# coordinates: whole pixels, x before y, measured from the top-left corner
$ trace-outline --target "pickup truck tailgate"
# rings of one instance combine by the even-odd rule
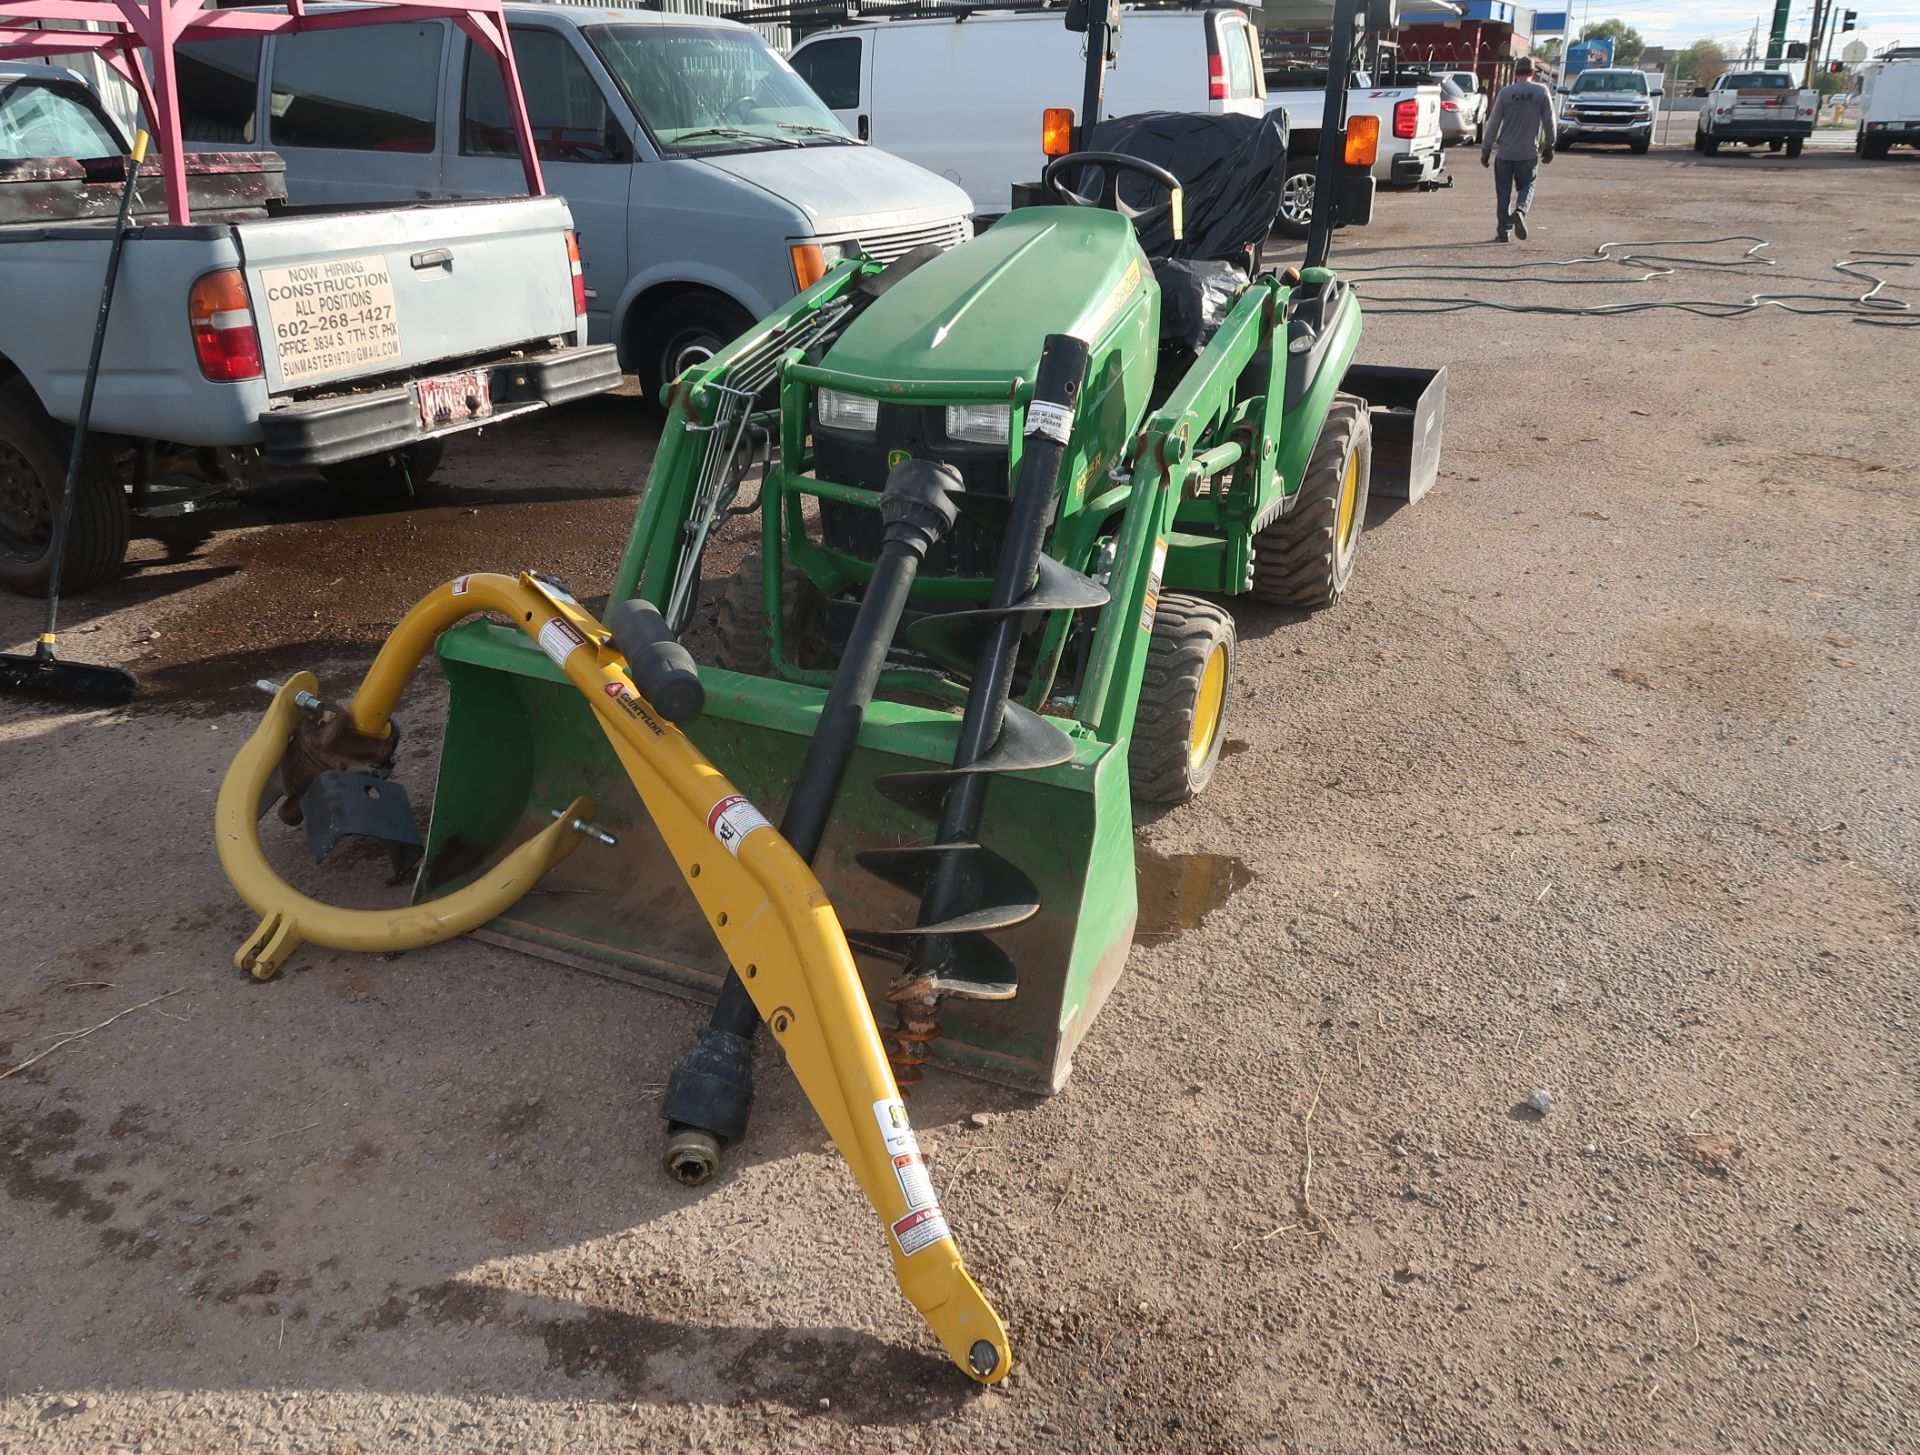
[[[234,226],[261,342],[268,387],[274,393],[408,371],[525,342],[575,337],[579,328],[564,234],[571,216],[562,198],[471,201],[391,210],[298,213]]]

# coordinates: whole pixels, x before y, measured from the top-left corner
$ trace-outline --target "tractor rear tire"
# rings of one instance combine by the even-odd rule
[[[1205,789],[1217,767],[1224,743],[1228,693],[1238,650],[1231,614],[1210,602],[1182,594],[1162,594],[1153,623],[1129,753],[1129,773],[1133,797],[1139,802],[1169,804],[1186,801]]]
[[[774,676],[763,596],[764,571],[760,552],[750,552],[726,581],[716,608],[714,664],[726,670],[759,677]],[[788,560],[783,571],[782,594],[787,609],[784,636],[788,658],[804,667],[830,666],[813,640],[821,599],[818,589],[796,564]]]
[[[28,596],[45,596],[53,565],[52,539],[72,444],[72,430],[52,419],[24,378],[0,386],[0,587]],[[96,436],[88,439],[81,454],[72,522],[66,543],[61,585],[63,593],[77,593],[106,582],[120,573],[130,535],[131,509],[118,469]]]
[[[1369,501],[1372,452],[1371,417],[1365,400],[1339,393],[1330,407],[1292,512],[1255,536],[1252,595],[1262,603],[1313,609],[1334,604],[1349,587]]]

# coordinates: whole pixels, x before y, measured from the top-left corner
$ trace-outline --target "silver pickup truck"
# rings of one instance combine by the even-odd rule
[[[568,205],[554,196],[369,208],[285,208],[283,167],[271,153],[198,153],[187,160],[194,222],[167,224],[157,177],[137,193],[139,221],[126,245],[96,397],[64,579],[78,589],[117,573],[135,511],[174,468],[236,482],[264,467],[317,470],[339,485],[412,487],[432,472],[443,437],[608,389],[621,378],[612,346],[586,347],[585,297]],[[0,586],[38,593],[52,565],[51,524],[78,405],[128,147],[88,87],[58,71],[0,69]]]

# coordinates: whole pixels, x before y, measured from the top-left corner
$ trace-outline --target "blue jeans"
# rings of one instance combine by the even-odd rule
[[[1503,238],[1510,233],[1513,211],[1527,212],[1531,208],[1539,164],[1537,157],[1513,160],[1496,158],[1494,162],[1497,208],[1497,235]]]

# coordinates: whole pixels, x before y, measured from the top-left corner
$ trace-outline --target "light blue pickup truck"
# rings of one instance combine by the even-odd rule
[[[119,279],[75,507],[64,581],[79,590],[117,573],[128,541],[131,514],[173,464],[192,459],[202,475],[314,467],[343,485],[415,485],[433,470],[443,437],[615,387],[621,378],[613,348],[587,345],[586,303],[568,205],[556,196],[420,203],[403,207],[286,207],[280,159],[254,151],[198,153],[187,170],[193,222],[167,223],[157,176],[142,188]],[[42,66],[0,69],[0,565],[0,587],[40,593],[52,566],[52,522],[80,398],[128,145],[85,84]]]

